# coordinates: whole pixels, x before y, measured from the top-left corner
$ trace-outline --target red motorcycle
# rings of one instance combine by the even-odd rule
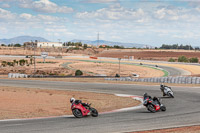
[[[147,110],[154,113],[160,110],[162,111],[166,111],[166,107],[162,104],[159,104],[158,101],[153,100],[150,98],[146,98],[145,100],[144,98],[143,105],[146,106]]]
[[[77,103],[73,103],[71,106],[71,108],[73,115],[77,118],[81,118],[85,116],[90,115],[94,117],[97,117],[98,115],[98,111],[94,108],[91,107],[91,105],[90,103],[87,107],[82,105],[81,103],[75,104]]]

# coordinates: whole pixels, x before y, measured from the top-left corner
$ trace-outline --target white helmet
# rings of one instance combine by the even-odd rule
[[[161,82],[160,87],[164,87],[164,84],[162,83]]]
[[[71,103],[75,102],[75,98],[72,97],[70,100],[70,104]]]

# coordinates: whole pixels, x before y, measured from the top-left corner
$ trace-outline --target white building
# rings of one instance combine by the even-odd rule
[[[62,42],[37,42],[37,47],[62,47],[63,46]]]

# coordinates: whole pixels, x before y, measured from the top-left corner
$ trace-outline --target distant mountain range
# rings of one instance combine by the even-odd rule
[[[115,46],[113,45],[123,46],[127,48],[131,48],[134,47],[138,48],[142,48],[146,47],[148,45],[143,44],[133,43],[128,43],[116,42],[101,40],[98,41],[98,40],[93,41],[89,40],[83,40],[73,39],[75,40],[71,40],[71,42],[81,42],[83,44],[97,45],[104,45]],[[16,44],[18,43],[23,45],[24,42],[28,42],[32,41],[34,42],[36,40],[40,42],[50,42],[50,41],[46,39],[41,37],[29,36],[20,36],[16,37],[8,39],[0,39],[0,44],[7,44],[5,45],[12,44]],[[150,46],[148,46],[148,47],[152,47]]]
[[[7,44],[5,45],[10,44],[17,44],[18,43],[23,45],[24,42],[30,42],[32,39],[33,43],[35,40],[42,42],[50,42],[50,41],[46,39],[41,37],[27,36],[20,36],[16,37],[8,39],[0,39],[0,44]]]
[[[123,46],[127,48],[130,48],[128,47],[133,48],[131,47],[141,48],[147,46],[144,44],[132,43],[128,43],[116,42],[101,40],[97,41],[99,40],[92,41],[88,40],[83,40],[73,39],[75,40],[71,40],[71,42],[81,42],[82,44],[86,44],[99,45],[97,44],[101,45],[105,45],[114,46],[114,45]]]

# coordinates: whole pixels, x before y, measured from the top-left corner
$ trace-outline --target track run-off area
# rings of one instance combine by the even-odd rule
[[[33,133],[40,132],[44,133],[75,132],[95,132],[99,133],[106,132],[128,132],[146,130],[167,128],[184,126],[193,125],[200,125],[200,108],[199,104],[200,100],[200,90],[199,92],[200,87],[179,87],[171,86],[174,92],[175,98],[162,97],[162,93],[160,92],[159,85],[144,85],[122,84],[98,83],[67,82],[55,81],[24,80],[20,80],[0,79],[0,86],[7,86],[22,87],[33,88],[48,89],[63,90],[84,91],[104,93],[118,94],[137,95],[142,96],[145,91],[150,95],[159,97],[162,99],[162,103],[167,107],[167,111],[163,112],[151,113],[144,108],[140,108],[135,110],[129,110],[120,112],[100,114],[98,118],[88,117],[78,119],[72,116],[63,116],[50,118],[46,118],[23,120],[18,120],[0,121],[0,128],[2,133],[12,132],[27,133],[25,132]],[[66,104],[69,104],[65,100]]]

